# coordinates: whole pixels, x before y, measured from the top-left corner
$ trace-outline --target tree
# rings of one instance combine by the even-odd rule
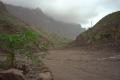
[[[9,67],[14,67],[15,65],[15,58],[17,57],[15,57],[17,53],[19,54],[23,54],[29,57],[30,58],[32,58],[32,47],[38,40],[38,34],[32,31],[32,30],[28,30],[21,33],[13,34],[0,34],[0,44],[1,42],[0,48],[5,50],[7,53],[7,63]]]

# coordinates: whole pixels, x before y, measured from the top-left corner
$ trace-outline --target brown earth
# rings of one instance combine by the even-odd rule
[[[92,51],[81,49],[68,49],[64,50],[50,50],[48,55],[46,56],[45,60],[45,64],[52,70],[54,77],[55,80],[120,80],[120,55],[115,53],[115,52],[96,51]]]

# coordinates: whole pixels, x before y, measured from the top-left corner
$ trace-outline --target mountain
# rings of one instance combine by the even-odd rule
[[[83,46],[87,45],[85,46],[92,46],[104,48],[106,47],[108,48],[112,47],[110,48],[116,48],[120,49],[120,11],[116,12],[110,14],[106,16],[102,19],[93,27],[81,34],[76,38],[76,40],[71,43],[72,46],[76,46],[78,47]]]
[[[0,1],[0,13],[3,12],[7,12],[5,5]]]
[[[39,27],[45,31],[51,34],[56,34],[60,37],[62,37],[70,39],[75,39],[76,37],[77,36],[86,29],[81,28],[80,24],[65,23],[57,21],[49,17],[42,12],[39,8],[33,9],[26,8],[17,6],[10,5],[6,5],[8,11],[15,16],[22,20],[26,23],[30,25],[38,26]]]
[[[0,3],[0,34],[3,33],[7,34],[5,33],[9,34],[13,34],[19,32],[20,32],[26,29],[27,27],[26,28],[27,25],[15,17],[10,14],[9,13],[6,8],[4,4],[1,2]]]
[[[30,26],[26,24],[21,20],[10,14],[9,11],[8,12],[4,4],[0,1],[0,34],[4,35],[5,33],[6,35],[11,34],[12,35],[25,32],[25,31],[32,30],[34,32],[38,32],[37,29],[37,28]],[[48,39],[46,38],[47,37],[42,34],[37,34],[41,36],[39,37],[38,38],[39,43],[42,43],[43,41],[46,42],[44,41],[48,42]],[[37,44],[34,44],[32,47],[33,51],[35,51],[35,52],[40,50]],[[3,51],[1,47],[0,46],[0,53],[4,53],[2,52],[1,51]],[[0,45],[1,45],[4,43],[2,42],[0,40]],[[42,33],[40,30],[38,31]],[[7,42],[3,42],[5,43]],[[16,38],[15,39],[16,41]]]

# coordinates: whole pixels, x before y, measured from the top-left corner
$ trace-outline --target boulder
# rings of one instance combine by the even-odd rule
[[[27,66],[29,65],[24,64],[16,64],[15,67],[15,69],[21,70],[25,76],[30,70],[31,69]]]
[[[39,73],[39,75],[37,79],[38,80],[53,80],[53,76],[51,72],[42,72],[44,73]]]
[[[0,80],[26,80],[22,72],[22,71],[15,69],[8,69],[10,70],[0,71]]]

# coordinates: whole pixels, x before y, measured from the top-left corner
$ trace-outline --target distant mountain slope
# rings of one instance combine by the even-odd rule
[[[16,6],[8,5],[6,5],[7,9],[10,13],[14,15],[20,19],[24,21],[24,22],[29,24],[32,25],[40,26],[40,28],[41,28],[45,31],[50,33],[54,33],[60,36],[61,37],[63,37],[71,39],[76,39],[74,38],[80,34],[80,33],[84,31],[83,27],[82,29],[81,26],[78,24],[72,24],[60,22],[54,20],[47,16],[39,9],[30,9]]]
[[[32,30],[33,32],[37,32],[36,28],[33,28],[33,27],[26,24],[22,21],[14,16],[10,14],[9,13],[6,8],[4,4],[0,1],[0,34],[8,34],[6,35],[11,34],[16,34],[24,32],[28,30]],[[41,41],[41,44],[44,40],[44,42],[48,42],[50,41],[46,38],[47,37],[42,34],[41,33],[39,38],[38,36],[39,40],[38,38],[40,44]],[[37,46],[39,45],[34,44],[32,48],[34,50],[32,51],[36,51],[35,52],[40,50],[41,49]],[[2,49],[1,47],[0,49],[0,54],[2,50]],[[3,46],[1,44],[4,42],[0,42],[0,45]],[[40,33],[40,30],[39,31]]]
[[[76,39],[71,45],[81,47],[79,46],[91,45],[99,47],[101,46],[101,47],[105,48],[105,46],[108,47],[119,48],[120,50],[120,11],[116,12],[115,12],[106,16],[102,19],[92,28],[91,28],[85,32],[79,35]]]
[[[11,34],[12,33],[13,34],[19,32],[20,32],[26,29],[27,27],[25,26],[28,26],[21,21],[15,17],[8,13],[8,10],[7,12],[6,8],[2,2],[0,2],[0,34],[3,33],[7,34]]]

